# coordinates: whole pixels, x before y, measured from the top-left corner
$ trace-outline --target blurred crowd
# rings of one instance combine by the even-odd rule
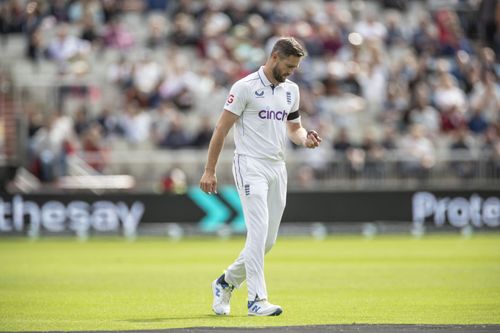
[[[0,45],[7,43],[10,34],[24,34],[26,42],[25,57],[35,63],[49,61],[56,64],[60,75],[70,78],[93,74],[92,59],[105,59],[110,51],[119,56],[107,62],[105,78],[110,89],[97,91],[92,87],[67,84],[60,87],[60,96],[79,95],[90,102],[96,95],[107,94],[105,106],[96,111],[85,104],[70,113],[62,105],[49,116],[35,108],[26,110],[29,120],[29,153],[33,172],[47,182],[65,173],[65,157],[76,151],[92,152],[89,164],[97,171],[105,170],[108,150],[116,148],[115,142],[126,142],[128,149],[166,149],[203,148],[207,146],[216,120],[232,83],[259,68],[264,63],[275,38],[286,35],[296,36],[305,46],[309,54],[292,80],[300,84],[302,120],[306,128],[317,128],[325,141],[319,153],[304,162],[303,176],[323,177],[330,166],[330,156],[346,161],[350,173],[378,176],[384,172],[384,161],[397,152],[400,157],[399,169],[404,175],[421,176],[433,168],[440,154],[458,152],[491,160],[493,172],[500,172],[500,87],[498,78],[500,49],[500,5],[497,0],[351,1],[167,0],[0,0]],[[472,177],[471,170],[467,163],[456,162],[450,166],[459,177]],[[139,18],[139,25],[129,25],[131,14]]]

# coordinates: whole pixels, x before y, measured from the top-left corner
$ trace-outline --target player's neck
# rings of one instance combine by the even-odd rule
[[[272,85],[275,86],[279,85],[279,83],[274,77],[272,73],[272,70],[270,65],[269,67],[267,63],[263,66],[263,70],[265,75],[269,82],[271,82]]]

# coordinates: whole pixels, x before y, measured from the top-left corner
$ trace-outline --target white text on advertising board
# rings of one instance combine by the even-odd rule
[[[429,192],[418,192],[413,195],[412,203],[413,205],[413,224],[424,224],[426,220],[433,220],[436,226],[443,226],[446,222],[455,227],[463,227],[467,225],[471,225],[475,227],[496,227],[500,226],[500,199],[495,196],[483,198],[476,194],[472,194],[469,199],[462,197],[444,197],[440,198]]]
[[[121,227],[126,232],[134,232],[142,217],[144,212],[144,203],[137,201],[133,202],[130,206],[123,202],[115,202],[103,200],[95,202],[91,204],[87,202],[78,200],[71,201],[66,204],[56,200],[52,200],[41,204],[31,201],[24,201],[20,194],[13,197],[11,202],[0,199],[0,232],[21,232],[27,229],[28,232],[37,232],[43,229],[50,232],[93,230],[101,232],[119,231]]]

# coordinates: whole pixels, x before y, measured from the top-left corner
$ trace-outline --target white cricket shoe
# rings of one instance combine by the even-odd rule
[[[248,315],[251,316],[278,316],[283,312],[282,308],[278,305],[274,305],[270,303],[267,300],[263,299],[261,300],[257,300],[250,302],[248,302]]]
[[[225,274],[220,277],[212,282],[213,300],[213,304],[212,308],[215,314],[220,315],[228,315],[230,312],[230,301],[232,293],[234,287],[225,282],[224,278]]]

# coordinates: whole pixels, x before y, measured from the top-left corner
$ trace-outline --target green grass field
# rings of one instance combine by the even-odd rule
[[[500,234],[475,235],[467,240],[458,235],[426,236],[420,240],[406,236],[383,236],[370,240],[352,236],[339,236],[320,241],[303,238],[281,238],[266,260],[266,276],[271,301],[283,306],[285,312],[281,317],[260,318],[246,317],[246,284],[234,294],[231,314],[228,318],[212,315],[210,284],[238,254],[243,245],[244,238],[228,240],[194,239],[177,242],[158,238],[139,239],[133,243],[121,239],[97,238],[83,244],[74,239],[44,239],[34,242],[24,239],[0,238],[0,331],[83,330],[133,330],[204,326],[280,326],[293,325],[359,323],[454,324],[500,324]]]

